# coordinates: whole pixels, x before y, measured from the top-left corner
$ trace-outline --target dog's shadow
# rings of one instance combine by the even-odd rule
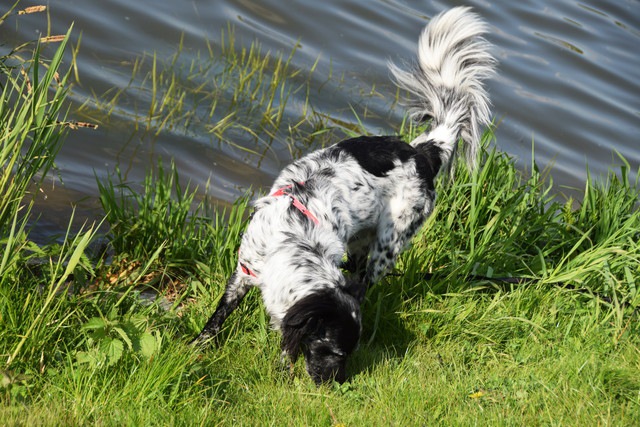
[[[416,339],[416,335],[406,327],[406,323],[401,314],[404,299],[409,297],[401,290],[402,284],[398,280],[393,283],[385,283],[376,285],[368,292],[367,297],[362,307],[363,328],[359,346],[350,358],[348,366],[348,376],[352,378],[357,375],[374,369],[387,361],[398,358],[403,357],[407,350]]]

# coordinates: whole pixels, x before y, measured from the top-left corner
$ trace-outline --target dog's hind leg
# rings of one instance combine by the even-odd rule
[[[412,209],[410,214],[403,214],[401,218],[388,217],[387,220],[381,221],[378,226],[378,233],[370,251],[365,280],[366,286],[370,286],[377,282],[388,269],[393,266],[398,256],[416,233],[424,221],[425,216]]]
[[[205,342],[216,336],[220,332],[222,325],[226,319],[237,307],[248,291],[253,285],[242,272],[237,271],[232,274],[227,283],[224,294],[221,299],[214,313],[209,319],[200,333],[192,342],[192,344],[201,343]]]

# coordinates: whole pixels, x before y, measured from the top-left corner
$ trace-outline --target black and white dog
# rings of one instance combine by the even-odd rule
[[[236,270],[229,280],[219,305],[195,342],[204,342],[216,335],[227,317],[236,308],[251,286],[259,287],[273,327],[282,332],[282,349],[294,362],[300,354],[304,354],[308,373],[316,383],[345,380],[346,359],[357,346],[361,331],[360,307],[367,288],[378,280],[392,264],[432,211],[435,199],[434,180],[440,171],[448,171],[457,151],[458,141],[462,139],[467,160],[472,167],[481,135],[481,127],[490,123],[489,102],[482,83],[494,71],[494,60],[489,51],[489,44],[481,37],[486,31],[486,25],[466,7],[457,7],[432,19],[419,38],[418,65],[408,72],[390,64],[390,69],[399,87],[407,90],[416,98],[409,112],[417,122],[430,122],[430,129],[408,144],[395,137],[358,137],[312,153],[286,167],[273,184],[270,194],[256,201],[254,214],[242,238]],[[342,268],[352,272],[345,277]]]

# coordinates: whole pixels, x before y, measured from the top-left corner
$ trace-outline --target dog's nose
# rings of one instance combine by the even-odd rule
[[[332,383],[330,382],[335,381],[341,384],[346,381],[346,373],[344,368],[339,368],[335,370],[330,370],[323,372],[314,374],[310,373],[310,375],[318,387],[323,384]]]

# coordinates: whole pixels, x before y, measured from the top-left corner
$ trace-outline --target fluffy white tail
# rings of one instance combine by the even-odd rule
[[[480,144],[482,128],[490,123],[490,102],[482,83],[494,73],[495,61],[489,52],[490,44],[481,36],[488,31],[485,23],[467,7],[457,7],[435,16],[423,31],[419,40],[418,55],[418,64],[411,70],[405,71],[392,64],[388,66],[398,86],[410,92],[416,98],[411,102],[409,112],[414,120],[421,122],[431,120],[430,130],[410,143],[416,147],[422,144],[434,144],[439,147],[443,168],[449,168],[455,153],[458,140],[462,138],[469,167],[474,167],[477,151]]]

